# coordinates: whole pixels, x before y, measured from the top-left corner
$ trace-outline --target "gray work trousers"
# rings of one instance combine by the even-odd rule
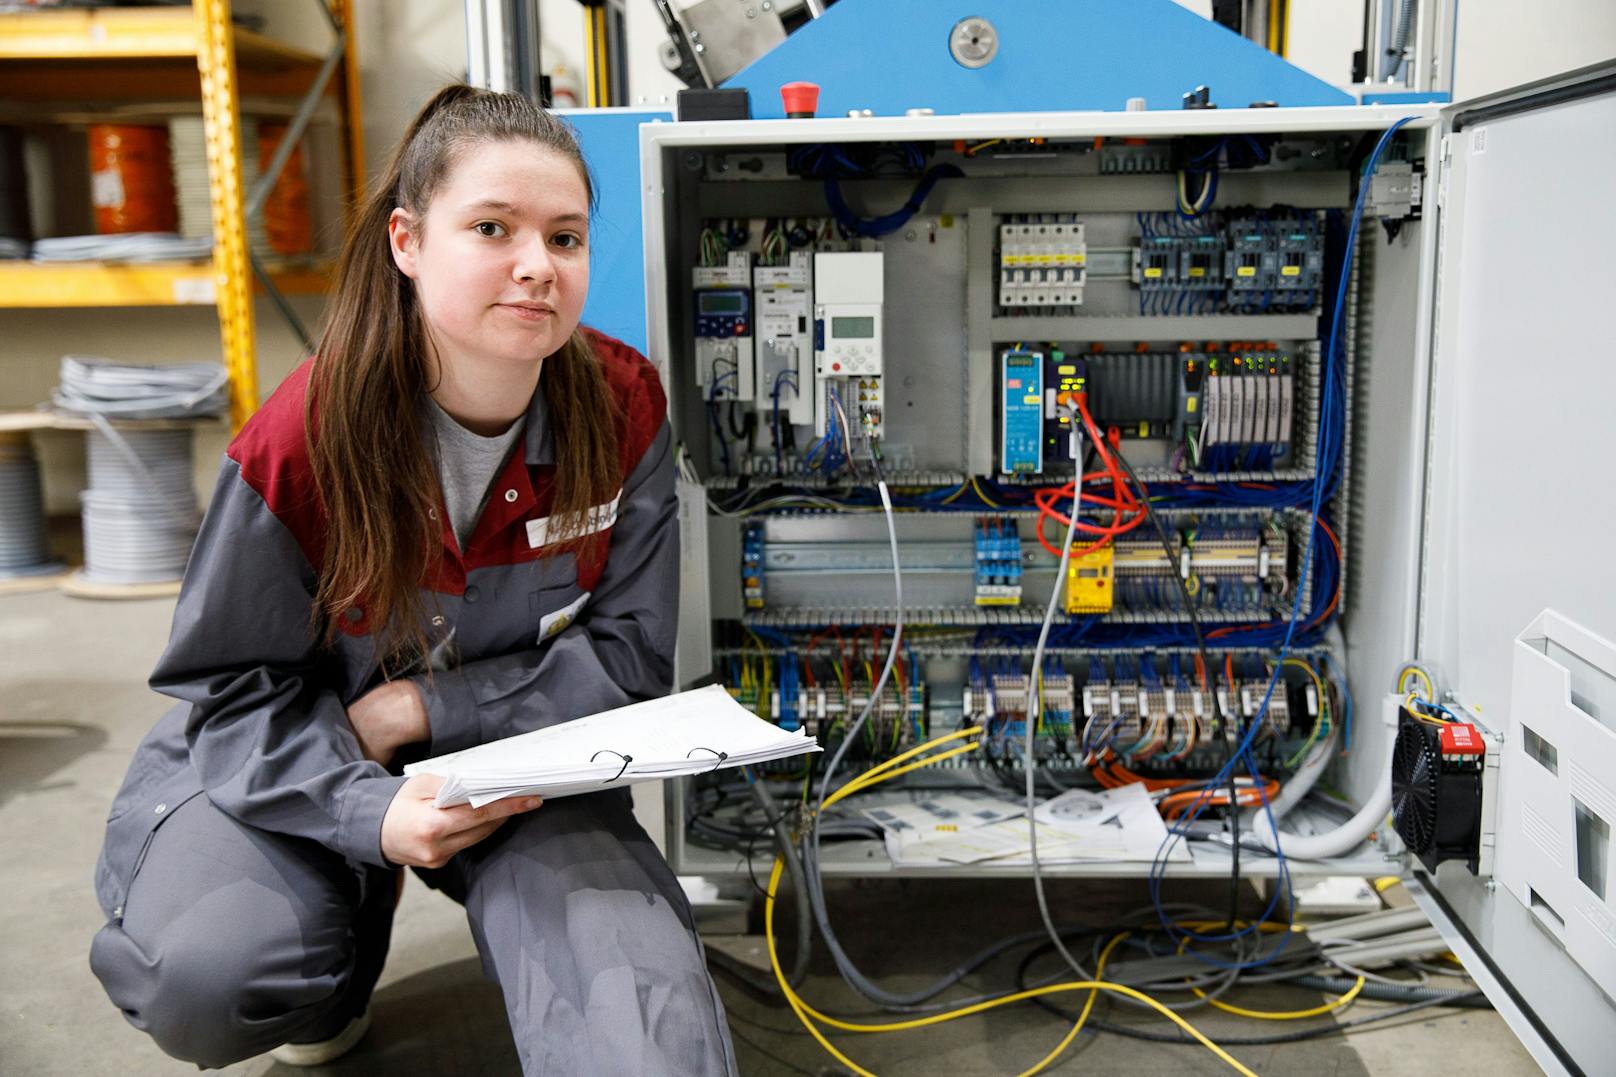
[[[509,822],[426,878],[465,906],[485,972],[500,985],[524,1073],[558,1075],[735,1074],[736,1068],[721,1002],[706,970],[689,905],[673,874],[632,814],[627,790],[560,798]],[[91,967],[126,1018],[173,1056],[207,1067],[223,1066],[286,1043],[327,1039],[365,1009],[386,955],[397,884],[395,871],[355,865],[320,845],[246,826],[223,814],[203,794],[188,800],[157,828],[129,888],[121,919],[104,926],[91,944]]]

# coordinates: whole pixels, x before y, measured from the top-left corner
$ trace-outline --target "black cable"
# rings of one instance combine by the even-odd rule
[[[1215,668],[1208,655],[1194,600],[1189,593],[1183,573],[1178,570],[1171,544],[1159,517],[1151,507],[1149,492],[1130,464],[1120,452],[1119,446],[1113,446],[1112,455],[1138,491],[1143,509],[1159,540],[1192,627],[1200,660],[1205,669],[1214,711],[1218,714],[1218,733],[1225,750],[1225,765],[1228,770],[1229,821],[1232,835],[1228,928],[1232,933],[1237,927],[1240,877],[1240,851],[1239,810],[1236,787],[1236,768],[1232,765],[1234,756],[1227,730],[1225,709],[1217,706]],[[1231,707],[1233,703],[1233,683],[1228,686]]]
[[[1435,998],[1385,1010],[1347,1021],[1335,1022],[1294,1032],[1257,1036],[1215,1036],[1215,1042],[1221,1047],[1272,1045],[1305,1041],[1340,1034],[1350,1029],[1387,1020],[1436,1006],[1465,1006],[1471,999],[1484,997],[1479,990],[1445,998]],[[1091,1017],[1085,1024],[1085,1032],[1104,1032],[1151,1042],[1200,1046],[1196,1041],[1182,1034],[1158,1032],[1110,1022]],[[1028,990],[1026,972],[1040,958],[1053,951],[1054,946],[1047,944],[1029,952],[1018,966],[1015,980],[1018,991]],[[1076,1022],[1078,1010],[1067,1010],[1043,997],[1032,999],[1037,1005],[1068,1023]]]
[[[727,401],[726,421],[730,432],[735,440],[748,442],[748,449],[754,448],[749,442],[755,432],[756,414],[750,411],[742,413],[738,412],[739,400],[730,397]],[[737,422],[738,413],[742,416],[741,421]]]
[[[764,1058],[768,1059],[777,1066],[796,1074],[803,1074],[807,1077],[816,1077],[815,1072],[802,1068],[763,1048],[731,1026],[729,1031],[734,1039],[745,1045]]]
[[[794,893],[797,917],[797,950],[787,982],[794,989],[800,985],[806,976],[812,947],[812,912],[806,896],[806,878],[801,860],[782,813],[777,810],[771,795],[764,789],[761,779],[749,782],[750,792],[763,811],[771,827],[777,853],[784,862]],[[750,875],[752,867],[750,855],[748,855],[748,870]],[[766,901],[769,896],[765,890],[763,895]]]

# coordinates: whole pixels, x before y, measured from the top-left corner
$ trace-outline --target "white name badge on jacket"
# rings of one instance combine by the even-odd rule
[[[590,508],[581,535],[596,533],[613,526],[616,522],[621,498],[621,492],[608,503]],[[537,549],[547,545],[552,541],[550,534],[552,517],[549,516],[526,521],[526,530],[530,548]]]
[[[541,643],[565,630],[576,618],[591,596],[592,592],[585,592],[566,606],[542,617],[539,624],[539,630],[536,642]]]

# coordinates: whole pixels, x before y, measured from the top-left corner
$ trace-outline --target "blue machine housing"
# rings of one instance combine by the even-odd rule
[[[779,86],[797,80],[821,85],[819,116],[841,116],[851,109],[870,109],[877,115],[902,115],[910,108],[928,107],[940,114],[1073,110],[1121,111],[1130,97],[1142,97],[1152,109],[1178,109],[1184,93],[1203,83],[1221,107],[1244,107],[1263,100],[1287,107],[1351,105],[1353,97],[1236,34],[1168,0],[1014,0],[986,5],[955,0],[843,0],[724,83],[749,90],[754,119],[784,118]],[[998,32],[998,54],[982,68],[966,69],[949,52],[949,33],[961,18],[985,16]]]

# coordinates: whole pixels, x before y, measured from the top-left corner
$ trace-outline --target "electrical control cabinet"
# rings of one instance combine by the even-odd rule
[[[1321,740],[1333,745],[1328,784],[1355,806],[1384,790],[1397,726],[1362,704],[1345,737],[1347,696],[1376,701],[1411,655],[1445,669],[1454,709],[1503,730],[1511,713],[1509,661],[1517,634],[1547,606],[1616,639],[1616,570],[1602,545],[1616,523],[1602,470],[1616,445],[1604,408],[1601,311],[1615,282],[1601,242],[1579,247],[1616,146],[1584,135],[1616,124],[1608,71],[1479,105],[933,116],[645,125],[641,130],[649,351],[666,384],[685,477],[705,487],[705,560],[685,570],[710,598],[710,623],[682,632],[675,674],[681,687],[718,680],[766,719],[800,726],[829,744],[866,707],[872,720],[848,760],[874,762],[969,723],[988,728],[978,762],[931,768],[924,781],[967,786],[1022,772],[1007,743],[1024,735],[1034,684],[1043,686],[1034,758],[1065,784],[1101,779],[1123,760],[1134,774],[1169,782],[1211,774],[1233,735],[1249,736],[1263,773],[1283,784]],[[1517,992],[1511,1021],[1549,1069],[1592,1058],[1615,1009],[1559,943],[1527,884],[1499,888],[1453,861],[1413,882],[1421,901],[1469,957]],[[786,303],[812,309],[810,362],[800,335],[752,326],[760,341],[793,341],[755,364],[751,390],[733,402],[712,393],[711,348],[690,298],[693,270],[741,261],[760,272],[809,270]],[[720,788],[687,782],[666,787],[667,853],[679,872],[729,876],[746,865],[699,824]],[[1289,863],[1292,875],[1401,873],[1412,862],[1391,826],[1337,857]],[[1023,869],[894,867],[874,839],[826,844],[825,873],[1017,873]],[[1577,803],[1590,821],[1548,819],[1608,853],[1616,782],[1601,773]],[[1359,190],[1369,155],[1424,179],[1407,202],[1381,210]],[[893,677],[871,695],[898,611],[878,478],[891,491],[905,630]],[[1220,167],[1215,203],[1185,206],[1176,164]],[[1167,876],[1226,877],[1227,847],[1205,840]],[[1134,486],[1111,457],[1127,461],[1163,528],[1127,527]],[[890,220],[931,165],[953,166],[905,220]],[[1071,564],[1057,579],[1060,545],[1078,487],[1084,492]],[[1052,865],[1058,875],[1145,875],[1145,864]],[[1563,921],[1584,914],[1569,876],[1546,900]],[[1218,670],[1209,692],[1189,624],[1192,608]],[[1300,811],[1285,825],[1304,834],[1337,826],[1329,811]],[[1553,981],[1590,986],[1545,1015]],[[1047,611],[1051,640],[1042,670],[1028,664]],[[1254,848],[1241,871],[1274,876],[1277,862]],[[808,405],[770,385],[792,369]],[[1127,145],[1126,172],[1101,149]],[[1218,148],[1239,141],[1239,163]]]

